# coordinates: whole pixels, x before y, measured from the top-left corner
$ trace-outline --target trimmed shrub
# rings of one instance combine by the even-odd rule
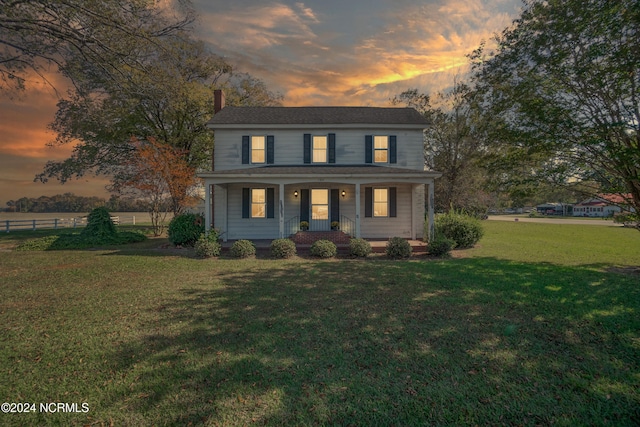
[[[435,220],[435,225],[438,234],[455,242],[456,248],[472,248],[480,239],[484,233],[483,229],[479,220],[470,216],[451,211],[451,212],[437,216]]]
[[[195,252],[197,256],[201,258],[218,257],[221,252],[221,245],[218,241],[218,234],[216,230],[212,230],[208,233],[202,234],[201,235],[194,245]]]
[[[276,239],[271,242],[270,249],[272,257],[282,259],[286,258],[290,258],[296,255],[296,245],[292,240],[284,238]]]
[[[412,248],[410,244],[406,239],[399,237],[393,237],[387,242],[386,249],[386,254],[388,258],[394,259],[398,259],[409,258],[412,252]]]
[[[233,244],[230,250],[231,255],[236,258],[247,258],[255,255],[256,249],[254,245],[251,241],[247,240],[236,240]]]
[[[429,254],[438,257],[448,255],[455,246],[455,242],[452,240],[440,235],[436,235],[436,237],[429,242],[428,245],[427,250]]]
[[[356,257],[365,257],[369,255],[372,251],[371,245],[367,240],[360,238],[352,238],[349,242],[350,255]]]
[[[168,229],[168,238],[170,242],[176,246],[193,246],[200,236],[205,232],[204,219],[201,215],[190,213],[186,213],[174,217],[169,224]]]
[[[117,231],[115,226],[107,209],[103,207],[99,207],[92,210],[87,219],[87,226],[81,231],[80,235],[84,238],[90,238],[96,240],[109,240],[115,238]]]
[[[315,257],[324,258],[329,258],[337,256],[337,248],[335,244],[331,241],[327,240],[317,240],[311,245],[310,250],[310,254]]]

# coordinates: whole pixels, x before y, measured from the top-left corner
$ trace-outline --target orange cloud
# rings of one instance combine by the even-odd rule
[[[67,84],[61,77],[53,73],[48,73],[45,77],[48,81],[47,83],[37,76],[31,74],[27,78],[27,85],[25,91],[17,94],[13,99],[4,98],[0,102],[0,136],[0,153],[35,158],[42,158],[49,157],[58,159],[66,157],[71,153],[72,147],[49,148],[47,144],[55,138],[55,133],[48,129],[48,124],[53,121],[57,110],[58,95],[66,90]]]
[[[441,0],[428,3],[409,1],[395,4],[382,12],[364,10],[354,18],[363,22],[353,27],[326,29],[329,22],[323,22],[323,16],[306,4],[298,3],[293,7],[278,3],[265,7],[232,10],[220,15],[213,13],[203,18],[210,22],[223,22],[213,27],[205,35],[212,44],[223,52],[229,60],[236,61],[242,69],[255,74],[283,92],[285,105],[387,105],[389,98],[420,82],[418,89],[428,93],[444,89],[453,84],[453,75],[468,72],[468,62],[466,55],[510,23],[512,16],[507,12],[496,13],[502,3],[512,3],[516,0]],[[221,37],[225,39],[224,46],[216,42]],[[389,96],[391,90],[397,91]]]

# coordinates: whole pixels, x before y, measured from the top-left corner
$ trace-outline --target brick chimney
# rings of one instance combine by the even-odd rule
[[[223,91],[219,89],[215,90],[214,91],[214,114],[218,113],[221,110],[225,107],[225,95]]]

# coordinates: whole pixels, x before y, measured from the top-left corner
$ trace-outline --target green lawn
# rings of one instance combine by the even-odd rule
[[[0,413],[0,425],[203,425],[207,426],[282,425],[603,425],[628,426],[640,424],[640,247],[639,231],[613,227],[484,222],[486,233],[477,248],[456,252],[452,259],[436,260],[419,257],[406,261],[388,261],[379,256],[366,260],[231,260],[197,260],[189,250],[157,249],[166,241],[153,240],[121,248],[82,251],[16,252],[8,250],[22,237],[0,235],[0,398],[1,402],[66,403],[88,403],[88,413]]]

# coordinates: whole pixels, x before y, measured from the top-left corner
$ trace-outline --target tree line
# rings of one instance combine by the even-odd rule
[[[3,210],[5,212],[32,213],[66,212],[73,213],[86,213],[98,207],[103,207],[112,212],[146,212],[148,206],[146,202],[142,200],[113,195],[108,199],[92,196],[79,196],[72,193],[66,193],[52,196],[42,196],[35,198],[22,197],[16,200],[9,200]]]

